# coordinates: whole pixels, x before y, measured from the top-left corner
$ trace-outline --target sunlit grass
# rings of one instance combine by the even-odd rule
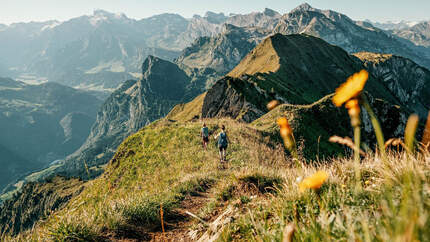
[[[186,218],[177,213],[186,198],[203,194],[207,197],[206,202],[198,208],[197,217],[190,228],[200,235],[208,229],[208,224],[227,208],[234,207],[230,222],[220,229],[220,241],[282,241],[288,228],[294,228],[289,235],[296,241],[430,241],[429,221],[430,211],[430,157],[428,152],[411,152],[415,145],[415,128],[406,129],[405,141],[414,144],[405,152],[390,151],[386,157],[368,151],[358,163],[353,157],[327,159],[310,162],[291,151],[296,148],[281,142],[287,137],[293,137],[293,131],[286,118],[278,119],[279,129],[258,129],[251,125],[227,119],[205,121],[211,131],[216,133],[221,125],[225,124],[231,141],[227,152],[228,169],[219,169],[216,144],[212,139],[207,152],[202,149],[199,135],[201,122],[173,122],[162,120],[155,122],[125,140],[102,176],[87,183],[84,191],[70,201],[66,207],[36,225],[33,230],[20,235],[14,239],[20,241],[88,241],[133,235],[141,237],[140,231],[159,232],[164,224],[174,224]],[[295,158],[285,152],[285,148],[289,149]],[[301,166],[293,165],[300,160]],[[13,238],[4,237],[7,241]],[[357,143],[348,145],[354,147]]]

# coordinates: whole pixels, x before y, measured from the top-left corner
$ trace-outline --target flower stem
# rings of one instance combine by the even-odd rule
[[[293,159],[295,162],[297,167],[301,166],[301,163],[300,165],[298,154],[295,140],[293,135],[288,135],[288,136],[284,138],[284,142],[285,146],[290,152],[291,156],[292,154]]]
[[[369,115],[374,129],[378,145],[379,150],[383,160],[386,161],[386,157],[385,148],[384,144],[385,144],[383,133],[379,122],[369,103],[367,97],[363,94],[361,95],[362,99],[364,108],[365,108]]]
[[[360,178],[361,180],[360,161],[360,138],[361,133],[360,126],[358,125],[354,127],[354,140],[355,144],[354,155],[354,164],[356,183],[356,189],[358,189],[361,187]]]

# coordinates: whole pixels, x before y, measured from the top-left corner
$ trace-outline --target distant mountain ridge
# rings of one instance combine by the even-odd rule
[[[392,30],[392,33],[397,36],[403,39],[409,40],[418,46],[430,47],[430,21],[425,21],[420,23],[419,23],[410,27],[401,29],[399,30]]]
[[[203,17],[195,15],[190,21],[177,14],[162,14],[140,20],[131,19],[122,14],[115,14],[100,10],[95,10],[93,15],[77,17],[64,22],[51,21],[36,23],[24,23],[14,24],[0,28],[0,63],[5,63],[9,74],[25,79],[32,79],[56,81],[70,86],[87,88],[89,87],[106,89],[115,88],[123,81],[137,77],[140,65],[149,54],[168,60],[172,60],[178,56],[180,51],[200,36],[214,36],[220,33],[223,23],[229,19],[222,14],[217,14],[209,12]],[[259,21],[266,22],[269,17],[263,13],[254,20],[254,25],[260,25]],[[235,15],[234,19],[228,21],[232,24],[240,23],[239,15]]]
[[[420,23],[422,21],[408,21],[404,20],[400,21],[396,21],[378,22],[374,22],[370,20],[366,19],[364,21],[369,23],[378,28],[384,30],[400,30],[412,27],[415,25]]]
[[[409,58],[422,65],[430,69],[430,58],[413,48],[408,44],[404,43],[388,33],[363,22],[355,22],[345,15],[331,10],[322,10],[314,8],[308,4],[302,4],[287,14],[283,15],[279,23],[275,28],[274,32],[285,34],[296,34],[303,33],[318,37],[323,39],[329,43],[341,47],[350,53],[366,51],[378,53],[394,54]]]
[[[202,93],[214,83],[218,79],[234,68],[247,53],[251,50],[263,39],[271,33],[268,30],[256,27],[239,27],[229,24],[223,24],[221,33],[212,37],[200,37],[193,42],[190,47],[185,48],[175,62],[192,77],[193,86],[191,89],[195,95]]]

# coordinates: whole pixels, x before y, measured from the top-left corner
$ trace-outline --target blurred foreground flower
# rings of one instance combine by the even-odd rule
[[[360,179],[360,172],[359,168],[360,156],[360,150],[361,142],[360,144],[361,135],[360,124],[361,126],[360,112],[359,97],[368,79],[369,75],[366,70],[362,70],[359,72],[354,74],[347,79],[347,81],[338,88],[337,88],[332,100],[334,104],[338,107],[342,106],[345,102],[345,106],[348,110],[348,112],[351,121],[351,125],[354,130],[354,148],[355,172],[356,180],[359,181]]]
[[[360,72],[354,74],[348,78],[346,82],[336,89],[336,93],[333,98],[333,103],[338,107],[342,106],[347,101],[356,97],[360,94],[364,87],[368,78],[369,73],[365,70],[361,70]]]
[[[419,121],[419,119],[418,115],[414,114],[412,114],[408,119],[405,130],[405,136],[404,141],[405,139],[405,144],[406,148],[409,153],[413,153],[414,151],[415,136]]]
[[[289,150],[294,158],[298,159],[297,153],[295,140],[294,138],[292,129],[288,122],[287,118],[285,117],[280,117],[279,119],[278,117],[277,124],[279,125],[280,129],[280,134],[284,142],[285,147]]]
[[[300,192],[301,191],[303,191],[307,189],[311,189],[318,190],[328,178],[328,174],[324,171],[319,171],[317,172],[311,176],[304,179],[299,185]]]
[[[277,100],[273,100],[271,101],[267,104],[267,108],[269,111],[274,109],[275,108],[279,105],[279,102]]]
[[[427,147],[427,149],[430,144],[430,111],[427,118],[427,120],[426,125],[424,131],[422,140],[422,144],[426,147]]]

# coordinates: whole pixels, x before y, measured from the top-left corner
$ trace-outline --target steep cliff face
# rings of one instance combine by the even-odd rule
[[[143,78],[137,81],[133,80],[127,81],[107,99],[98,113],[96,121],[92,128],[89,136],[83,145],[74,153],[65,159],[62,164],[55,172],[63,172],[69,175],[78,172],[82,172],[85,165],[90,166],[105,164],[111,159],[118,145],[127,137],[131,134],[137,131],[149,123],[166,115],[174,105],[182,101],[185,94],[185,87],[190,81],[188,76],[176,65],[153,56],[149,56],[142,65]]]
[[[341,47],[351,53],[363,51],[394,54],[407,57],[424,66],[430,67],[430,58],[426,57],[422,52],[416,50],[408,45],[403,43],[393,36],[366,23],[355,22],[345,15],[329,10],[322,10],[314,8],[307,4],[303,4],[283,16],[273,31],[277,33],[288,34],[306,33],[323,39],[331,44]]]
[[[252,82],[236,78],[232,78],[227,76],[218,81],[208,90],[203,102],[202,111],[202,118],[214,118],[229,117],[242,120],[246,122],[251,122],[264,114],[263,107],[265,102],[264,101],[269,99],[269,95],[253,86]]]
[[[400,102],[404,106],[418,114],[424,119],[427,117],[427,113],[430,108],[430,71],[427,69],[418,65],[409,59],[397,56],[362,52],[362,53],[353,54],[364,62],[364,65],[377,79],[381,81],[384,85]]]
[[[60,177],[56,177],[45,183],[27,183],[18,194],[15,194],[13,198],[3,203],[0,208],[0,234],[10,234],[15,235],[21,232],[32,228],[33,224],[42,218],[49,216],[54,211],[61,208],[73,197],[81,193],[84,188],[83,182],[76,179],[72,179],[68,180]]]

